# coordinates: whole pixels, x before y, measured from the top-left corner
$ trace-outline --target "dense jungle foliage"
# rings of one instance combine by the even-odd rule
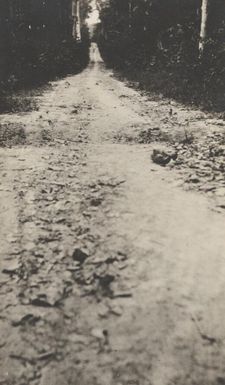
[[[69,73],[79,72],[88,62],[88,33],[84,23],[81,26],[81,33],[82,37],[81,41],[77,41],[72,32],[76,16],[72,15],[72,0],[1,0],[0,3],[0,75],[1,93],[8,90],[40,83],[47,80]],[[89,0],[83,0],[81,3],[81,20],[85,20],[89,7]]]
[[[201,0],[113,0],[104,1],[99,0],[98,4],[100,9],[101,25],[98,31],[98,39],[102,54],[109,65],[117,69],[129,79],[137,82],[140,87],[148,90],[160,92],[169,97],[179,98],[179,100],[201,105],[209,109],[224,110],[225,106],[225,2],[221,0],[209,0],[207,27],[207,37],[203,56],[199,56],[199,38],[201,19]]]

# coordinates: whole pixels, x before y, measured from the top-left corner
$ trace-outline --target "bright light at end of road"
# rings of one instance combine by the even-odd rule
[[[90,26],[94,25],[100,22],[99,15],[99,13],[96,6],[96,2],[94,0],[91,5],[92,9],[92,11],[90,13],[88,18],[87,19],[87,24]]]

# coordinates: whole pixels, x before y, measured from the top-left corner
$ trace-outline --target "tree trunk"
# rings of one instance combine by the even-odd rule
[[[72,35],[74,39],[76,39],[76,35],[77,23],[77,17],[76,19],[77,13],[77,9],[76,0],[72,0],[72,21],[73,19],[72,24]]]
[[[131,0],[129,0],[128,3],[128,27],[131,31],[132,25],[132,4]]]
[[[207,28],[208,12],[209,0],[202,0],[201,19],[201,24],[200,37],[199,48],[199,52],[200,56],[202,56],[204,51],[206,38],[207,36]]]
[[[77,0],[77,9],[76,13],[78,14],[76,16],[77,20],[77,24],[76,28],[77,26],[76,33],[76,39],[79,41],[81,41],[81,21],[80,6],[80,2],[81,1]]]

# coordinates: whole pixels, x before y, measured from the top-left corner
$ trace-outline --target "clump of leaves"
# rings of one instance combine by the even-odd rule
[[[0,146],[2,147],[6,147],[16,145],[21,145],[25,144],[26,140],[26,138],[25,127],[19,124],[1,124],[0,127]]]
[[[184,130],[184,139],[182,141],[183,144],[188,145],[189,145],[193,144],[194,140],[194,136],[191,132],[190,134],[185,128]]]

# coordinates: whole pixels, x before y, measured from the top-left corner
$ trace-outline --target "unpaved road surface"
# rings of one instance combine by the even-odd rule
[[[164,168],[151,162],[153,143],[141,144],[131,140],[142,130],[164,124],[170,108],[169,102],[149,100],[113,77],[103,64],[96,46],[92,44],[90,65],[83,73],[56,82],[37,99],[39,110],[21,114],[2,115],[1,124],[19,131],[20,141],[0,149],[0,256],[0,310],[0,384],[9,385],[206,385],[225,384],[225,261],[224,212],[218,209],[213,196],[199,193],[185,185],[186,171]],[[191,120],[197,134],[208,130],[210,116],[174,104],[173,116]],[[220,190],[216,197],[223,198],[223,178],[217,174]],[[220,121],[215,120],[209,124],[222,130]]]

